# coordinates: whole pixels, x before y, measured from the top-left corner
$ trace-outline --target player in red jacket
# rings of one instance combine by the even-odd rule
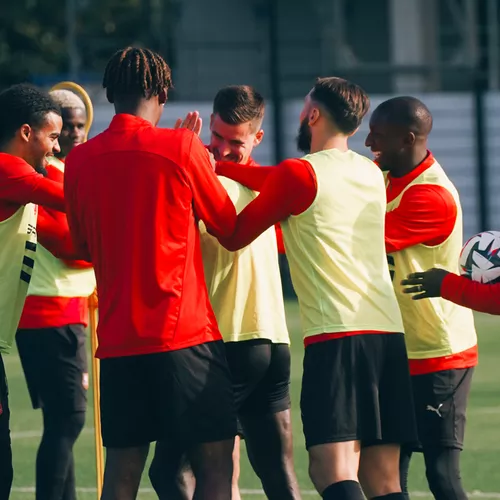
[[[95,271],[99,301],[98,349],[96,354],[100,359],[101,418],[103,443],[107,450],[102,499],[128,500],[136,498],[150,443],[162,441],[187,453],[197,481],[195,499],[225,500],[231,496],[232,455],[236,425],[232,387],[222,339],[206,290],[197,221],[202,220],[211,231],[228,237],[234,230],[236,219],[235,208],[213,169],[208,152],[197,135],[190,131],[157,128],[171,85],[170,69],[161,56],[149,50],[128,47],[115,53],[106,67],[103,82],[108,100],[114,105],[116,114],[105,131],[71,151],[66,160],[65,189],[68,222],[75,245],[81,257],[91,261]]]

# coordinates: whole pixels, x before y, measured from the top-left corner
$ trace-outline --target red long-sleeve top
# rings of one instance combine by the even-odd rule
[[[444,279],[441,288],[441,296],[445,299],[449,300],[461,306],[469,308],[479,312],[495,315],[500,315],[500,283],[492,284],[486,284],[473,281],[465,277],[450,273]]]
[[[59,182],[49,179],[38,173],[26,162],[21,158],[5,153],[0,153],[0,221],[4,221],[10,217],[23,205],[31,203],[52,208],[59,211],[65,211],[63,185]]]
[[[197,222],[200,218],[215,236],[227,236],[233,233],[236,221],[236,212],[231,200],[212,169],[207,151],[197,136],[189,131],[157,128],[147,121],[133,115],[117,114],[107,130],[74,149],[66,158],[65,185],[68,222],[75,245],[82,257],[91,261],[96,274],[99,303],[98,350],[96,356],[102,358],[145,354],[175,350],[222,339],[209,301],[205,282]]]
[[[88,325],[88,299],[83,297],[61,297],[33,296],[29,295],[26,299],[22,315],[19,324],[19,329],[30,329],[53,328],[73,324]],[[37,229],[37,234],[39,242],[52,253],[60,258],[66,258],[65,262],[69,267],[84,268],[90,268],[91,264],[84,261],[66,260],[75,253],[69,232],[69,228],[65,214],[43,207],[39,207]],[[63,184],[63,173],[56,167],[49,165],[47,169],[47,178]]]
[[[424,244],[430,246],[439,245],[447,239],[454,229],[457,213],[456,203],[451,193],[442,186],[426,184],[422,185],[415,185],[406,190],[398,207],[386,214],[386,253],[393,253],[418,244]],[[404,189],[427,169],[431,167],[435,161],[430,151],[427,156],[421,164],[408,174],[402,177],[394,177],[389,173],[387,179],[387,199],[390,203],[401,194]]]

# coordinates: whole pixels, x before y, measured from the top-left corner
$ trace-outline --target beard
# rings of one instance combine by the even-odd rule
[[[300,124],[298,134],[296,140],[298,150],[306,154],[310,153],[312,136],[310,127],[307,122],[307,118],[304,118]]]
[[[34,167],[34,169],[37,173],[41,174],[45,177],[49,176],[48,175],[48,173],[44,165],[42,164],[38,164],[38,165]]]

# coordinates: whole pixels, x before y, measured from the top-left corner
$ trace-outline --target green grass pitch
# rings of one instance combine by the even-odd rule
[[[486,499],[500,499],[500,351],[500,318],[484,315],[476,315],[480,352],[480,364],[475,374],[469,406],[466,445],[462,458],[462,470],[465,487],[474,497]],[[31,409],[29,397],[16,351],[4,357],[9,381],[11,410],[11,422],[15,475],[11,500],[34,499],[34,465],[41,427],[41,413]],[[296,470],[305,498],[320,498],[314,492],[308,477],[308,464],[301,431],[300,414],[298,407],[303,349],[296,303],[287,302],[287,315],[292,341],[292,395],[294,430],[295,462]],[[90,407],[87,417],[86,427],[76,445],[75,455],[79,499],[95,499],[95,455],[93,431],[93,415]],[[240,485],[245,499],[264,499],[259,482],[250,467],[243,446],[242,453],[242,467]],[[424,476],[421,457],[417,455],[412,466],[410,482],[413,497],[430,498]],[[140,499],[156,499],[145,472],[139,495]],[[93,401],[90,393],[89,402]]]

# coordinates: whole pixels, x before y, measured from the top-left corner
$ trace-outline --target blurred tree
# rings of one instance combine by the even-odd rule
[[[4,86],[17,82],[31,80],[32,74],[56,71],[64,65],[66,57],[64,45],[64,10],[60,9],[58,0],[7,0],[8,8],[2,7],[2,14],[0,18],[0,83]]]
[[[177,7],[180,0],[4,0],[7,4],[6,9],[3,5],[0,20],[0,86],[4,87],[15,82],[67,77],[71,66],[69,62],[67,9],[71,4],[75,9],[73,30],[74,50],[78,57],[79,77],[92,78],[93,74],[99,79],[106,62],[114,51],[126,45],[148,46],[161,52],[169,60],[172,53],[172,38],[169,33],[174,19],[178,12]]]

